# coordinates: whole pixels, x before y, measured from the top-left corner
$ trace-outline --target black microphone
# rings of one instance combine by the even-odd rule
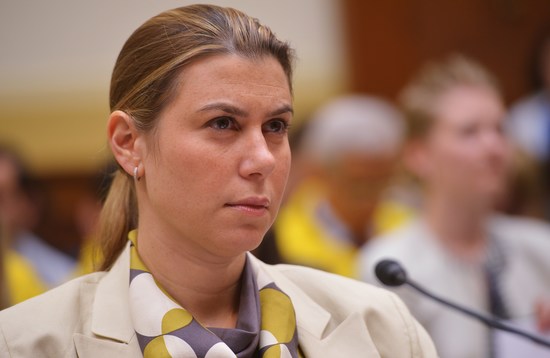
[[[385,259],[376,264],[375,269],[375,274],[379,281],[385,285],[395,287],[407,284],[428,297],[446,306],[450,307],[478,320],[490,327],[509,332],[528,339],[534,342],[550,348],[550,341],[540,336],[534,335],[511,325],[507,324],[496,318],[491,317],[454,303],[435,295],[408,278],[405,270],[397,261]]]

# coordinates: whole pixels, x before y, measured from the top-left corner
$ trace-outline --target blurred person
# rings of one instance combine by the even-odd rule
[[[51,267],[57,267],[57,255],[48,258],[41,257],[42,251],[37,252],[30,250],[31,247],[40,248],[46,247],[49,253],[57,254],[57,250],[49,246],[33,233],[32,230],[39,219],[40,212],[36,190],[36,184],[21,159],[15,151],[5,146],[0,146],[0,226],[2,230],[2,244],[4,249],[3,262],[8,305],[24,301],[43,292],[61,282],[51,280],[53,276],[47,274],[42,270],[47,270]],[[38,262],[32,259],[38,258]]]
[[[404,164],[421,182],[424,195],[420,217],[396,232],[375,239],[368,249],[360,254],[362,278],[375,284],[374,267],[381,259],[392,258],[402,263],[413,280],[437,294],[467,307],[491,314],[500,319],[516,319],[534,316],[541,330],[550,328],[550,308],[548,298],[550,294],[550,227],[545,223],[529,219],[495,214],[494,207],[505,191],[510,162],[511,150],[503,129],[506,113],[502,98],[495,81],[489,73],[477,63],[458,54],[441,62],[429,64],[418,73],[402,92],[401,102],[409,124],[408,136],[403,158]],[[481,323],[404,287],[396,289],[418,320],[426,327],[442,357],[494,357],[493,332]]]
[[[550,220],[550,26],[547,26],[540,34],[535,47],[532,60],[531,77],[533,92],[514,103],[509,112],[506,129],[514,144],[534,161],[537,179],[533,188],[524,188],[534,195],[528,196],[532,199],[527,204],[526,213]]]
[[[100,214],[113,178],[119,167],[114,159],[108,161],[92,178],[90,183],[85,192],[81,194],[75,209],[74,218],[76,226],[82,241],[78,258],[78,264],[74,274],[76,276],[93,272],[101,265],[102,258],[100,250],[99,223]]]
[[[111,80],[108,143],[119,166],[100,216],[100,236],[103,252],[102,272],[91,273],[0,313],[0,356],[5,357],[276,357],[378,356],[413,357],[436,357],[432,342],[394,293],[363,283],[303,267],[266,265],[247,252],[257,247],[277,214],[291,164],[287,130],[293,119],[292,78],[293,50],[277,38],[270,29],[238,10],[202,4],[168,10],[144,22],[125,42],[115,64]]]
[[[43,292],[43,286],[35,279],[30,282],[26,281],[21,281],[21,277],[36,277],[30,265],[19,255],[9,248],[11,243],[12,229],[16,224],[16,214],[20,209],[21,205],[19,185],[20,180],[17,178],[23,176],[18,174],[17,166],[15,164],[19,162],[13,151],[4,146],[0,146],[0,291],[0,309],[6,308],[17,301],[21,301]]]
[[[302,161],[309,165],[308,174],[292,193],[282,208],[274,227],[277,246],[283,261],[312,267],[354,278],[359,277],[356,265],[357,251],[374,235],[389,231],[403,223],[409,217],[409,208],[387,199],[391,179],[396,172],[396,166],[401,148],[404,129],[404,123],[400,113],[388,102],[379,98],[363,95],[347,95],[333,100],[321,108],[313,115],[303,136],[301,151]]]

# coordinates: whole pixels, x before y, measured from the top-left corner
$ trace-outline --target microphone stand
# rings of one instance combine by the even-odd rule
[[[428,291],[418,284],[407,278],[404,283],[412,287],[423,294],[438,302],[479,320],[491,327],[519,335],[543,346],[550,347],[550,341],[540,336],[534,335],[517,328],[511,325],[505,323],[498,319],[489,317],[477,312],[453,303],[442,298]]]
[[[395,287],[407,284],[424,295],[438,302],[479,320],[488,326],[494,328],[509,332],[528,339],[536,343],[550,348],[550,341],[541,336],[529,333],[511,325],[507,324],[499,319],[488,316],[467,308],[451,302],[436,295],[430,292],[417,283],[409,279],[405,270],[398,262],[390,259],[384,259],[376,264],[375,270],[375,274],[380,282],[387,286]]]

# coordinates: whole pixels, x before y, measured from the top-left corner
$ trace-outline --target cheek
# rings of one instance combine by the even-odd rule
[[[149,161],[154,171],[147,176],[156,182],[150,184],[155,185],[155,190],[164,192],[168,197],[173,196],[181,196],[184,192],[186,198],[191,199],[196,191],[209,180],[208,174],[212,172],[214,168],[219,168],[219,165],[212,165],[210,158],[212,154],[202,153],[200,148],[187,141],[166,140],[158,149],[158,153]],[[196,180],[201,177],[204,180]]]
[[[290,173],[291,163],[290,152],[286,153],[280,158],[278,167],[279,167],[276,171],[277,181],[280,182],[280,185],[285,186],[288,179]]]
[[[436,146],[432,150],[434,162],[450,171],[457,171],[462,170],[466,167],[471,167],[476,161],[476,151],[474,146],[457,143],[449,141]]]
[[[426,156],[424,163],[426,168],[425,172],[425,179],[433,183],[446,183],[446,185],[455,185],[451,183],[466,183],[471,177],[475,177],[474,170],[474,162],[472,154],[462,146],[455,146],[448,142],[432,146],[429,150],[429,155]]]
[[[289,150],[284,150],[276,156],[276,165],[275,169],[271,175],[272,184],[277,193],[278,198],[280,199],[287,183],[290,171],[291,165],[291,158]]]
[[[211,152],[205,152],[187,149],[183,147],[181,153],[175,153],[175,158],[169,165],[170,174],[178,187],[187,192],[190,197],[205,195],[212,192],[212,188],[220,188],[228,177],[227,169],[228,165],[228,161],[222,160]]]

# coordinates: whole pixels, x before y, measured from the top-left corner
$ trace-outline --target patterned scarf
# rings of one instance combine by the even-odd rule
[[[134,326],[144,358],[157,358],[172,357],[177,358],[214,357],[218,358],[227,357],[238,358],[250,356],[268,358],[296,358],[303,355],[299,351],[294,308],[289,297],[281,291],[264,272],[255,273],[255,282],[246,287],[254,287],[253,297],[258,304],[260,312],[256,319],[261,317],[261,323],[254,324],[261,329],[250,342],[256,346],[236,353],[216,334],[225,331],[231,332],[237,330],[209,329],[203,326],[161,288],[140,258],[137,249],[137,230],[129,232],[130,246],[130,309]],[[239,321],[243,312],[242,305],[239,311]],[[243,296],[247,292],[241,292],[241,301]],[[243,280],[247,278],[243,273]],[[251,265],[248,259],[246,264]],[[247,266],[246,270],[252,268]]]

